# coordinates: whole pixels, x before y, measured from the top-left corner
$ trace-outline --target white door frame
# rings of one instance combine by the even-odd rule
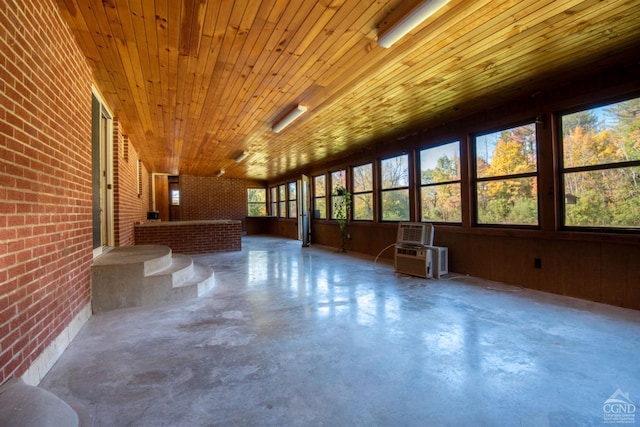
[[[310,205],[311,201],[310,196],[310,180],[308,176],[303,174],[297,183],[298,185],[298,192],[297,190],[298,198],[297,202],[298,210],[298,240],[302,241],[302,246],[305,247],[309,246],[310,242],[311,227],[310,220]]]
[[[101,177],[100,181],[101,227],[101,244],[93,250],[94,258],[104,252],[104,247],[115,246],[114,221],[113,162],[113,115],[108,109],[104,100],[95,86],[92,86],[92,93],[98,101],[100,105],[100,151]]]

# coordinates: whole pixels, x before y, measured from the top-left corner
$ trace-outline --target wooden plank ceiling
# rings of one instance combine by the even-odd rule
[[[224,168],[229,177],[272,180],[328,158],[359,149],[421,124],[439,124],[535,91],[560,74],[564,79],[601,66],[640,46],[640,8],[636,0],[453,0],[388,50],[376,45],[378,32],[394,22],[418,2],[402,0],[239,0],[57,0],[59,8],[93,69],[96,84],[150,172],[210,176]],[[271,132],[274,123],[299,103],[309,107],[307,112],[281,133]],[[233,160],[245,150],[248,158],[238,164]]]

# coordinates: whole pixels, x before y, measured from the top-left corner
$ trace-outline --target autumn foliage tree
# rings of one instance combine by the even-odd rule
[[[619,103],[600,110],[600,118],[592,112],[581,112],[563,116],[563,153],[565,204],[565,224],[571,226],[610,227],[635,228],[640,226],[640,98]]]
[[[489,137],[484,156],[481,149],[477,157],[478,195],[478,222],[494,224],[515,224],[532,225],[538,223],[537,190],[537,181],[535,174],[537,167],[535,132],[535,126],[531,124],[502,131]]]
[[[459,153],[459,141],[448,145],[452,148],[452,153],[444,155],[438,157],[434,167],[430,168],[424,168],[421,172],[421,197],[422,219],[428,221],[451,222],[461,222],[460,162]],[[430,156],[432,151],[431,149],[425,149],[420,156]]]

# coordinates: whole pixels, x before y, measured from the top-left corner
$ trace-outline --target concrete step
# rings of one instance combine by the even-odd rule
[[[193,264],[193,275],[185,282],[179,285],[174,285],[174,288],[195,286],[197,290],[197,296],[201,296],[205,294],[213,288],[215,282],[213,269],[206,265],[197,262]]]
[[[147,305],[156,302],[170,302],[190,298],[195,298],[202,295],[212,289],[214,282],[214,274],[212,269],[205,265],[198,263],[194,263],[190,257],[183,255],[174,254],[174,259],[173,268],[169,268],[164,271],[145,278],[143,298],[143,305]]]
[[[213,288],[215,283],[213,270],[208,266],[198,263],[193,263],[193,275],[186,281],[177,285],[173,285],[170,290],[165,288],[160,292],[156,284],[154,288],[145,294],[153,297],[156,301],[171,302],[186,299],[199,297],[209,292]]]
[[[194,269],[193,267],[194,263],[192,258],[186,255],[178,254],[173,254],[170,264],[152,274],[145,276],[148,278],[170,276],[171,280],[172,286],[177,286],[189,280],[189,279],[194,273]]]
[[[91,272],[92,302],[93,312],[99,312],[146,305],[151,305],[198,297],[211,290],[214,284],[214,274],[211,268],[203,264],[195,263],[190,256],[179,254],[172,254],[170,248],[157,245],[141,245],[114,248],[106,254],[95,259]]]

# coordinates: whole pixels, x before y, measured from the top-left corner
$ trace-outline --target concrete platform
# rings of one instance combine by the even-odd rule
[[[93,315],[40,385],[63,399],[79,413],[82,426],[601,426],[608,414],[605,403],[612,395],[627,396],[636,406],[640,401],[640,312],[543,293],[453,274],[434,280],[394,275],[392,264],[373,263],[371,258],[336,253],[334,248],[301,248],[299,242],[266,237],[244,237],[242,251],[199,256],[194,259],[216,270],[215,287],[206,297],[152,307],[127,309]]]
[[[124,266],[128,266],[141,264],[143,267],[143,274],[148,275],[153,274],[165,268],[171,263],[172,251],[169,247],[161,245],[138,245],[136,246],[124,246],[115,248],[111,248],[106,252],[94,260],[93,266],[99,267],[115,265]]]

